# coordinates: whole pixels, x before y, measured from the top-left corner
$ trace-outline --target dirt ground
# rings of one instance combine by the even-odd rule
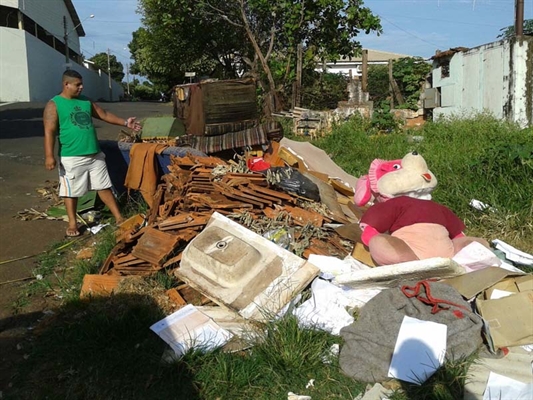
[[[31,276],[35,265],[36,256],[13,262],[4,262],[22,257],[38,255],[65,237],[66,222],[51,220],[22,221],[15,218],[18,212],[27,209],[33,208],[42,212],[50,205],[35,189],[45,186],[45,181],[57,181],[57,171],[47,171],[44,167],[42,114],[45,103],[15,103],[13,104],[0,104],[0,184],[2,188],[0,192],[0,220],[2,236],[0,244],[0,399],[2,391],[9,383],[14,370],[14,364],[25,356],[23,342],[25,335],[38,319],[43,317],[43,312],[56,305],[47,298],[32,297],[19,314],[14,315],[13,305]],[[139,120],[152,116],[171,115],[171,103],[154,103],[133,102],[129,103],[101,103],[104,108],[121,117],[136,116]],[[121,128],[97,120],[96,125],[100,140],[116,140]],[[108,158],[108,164],[121,161]]]

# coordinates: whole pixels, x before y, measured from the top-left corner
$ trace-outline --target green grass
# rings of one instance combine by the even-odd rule
[[[469,377],[468,372],[471,365],[477,362],[478,355],[475,353],[467,357],[464,357],[454,361],[446,360],[441,368],[422,385],[418,385],[407,383],[402,383],[402,389],[394,392],[390,399],[393,400],[451,400],[463,399],[464,395],[464,387]]]
[[[330,135],[313,143],[325,150],[337,164],[354,176],[365,175],[373,158],[400,159],[410,151],[417,151],[424,156],[429,168],[436,176],[439,183],[433,194],[434,200],[451,208],[466,224],[468,234],[484,237],[489,241],[498,238],[526,252],[533,252],[533,151],[533,128],[521,129],[515,125],[497,120],[490,116],[482,114],[465,120],[451,118],[433,123],[428,123],[420,130],[384,135],[369,135],[368,122],[360,118],[356,118],[334,129]],[[473,198],[490,205],[495,211],[479,212],[468,205]],[[420,142],[411,140],[414,135],[424,137]]]

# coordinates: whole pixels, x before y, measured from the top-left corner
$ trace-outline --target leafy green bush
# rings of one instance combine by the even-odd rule
[[[393,76],[404,98],[405,102],[397,107],[398,108],[417,110],[421,87],[421,83],[425,81],[426,76],[430,73],[432,66],[423,59],[419,57],[407,57],[393,61]]]
[[[347,85],[348,81],[346,77],[340,74],[324,73],[313,71],[305,75],[302,87],[302,107],[309,108],[315,110],[336,109],[339,101],[343,101],[348,99]]]
[[[372,125],[377,131],[382,132],[390,133],[397,130],[400,126],[399,122],[391,112],[390,106],[387,101],[382,101],[379,105],[373,112],[371,121]]]

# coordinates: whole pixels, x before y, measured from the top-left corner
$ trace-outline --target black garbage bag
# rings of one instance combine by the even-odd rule
[[[298,194],[296,195],[307,198],[311,200],[319,202],[320,198],[319,190],[317,185],[298,171],[290,167],[273,167],[269,169],[270,174],[274,174],[280,181],[275,183],[275,186],[286,192]]]

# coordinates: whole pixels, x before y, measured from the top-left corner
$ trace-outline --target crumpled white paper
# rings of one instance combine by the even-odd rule
[[[504,252],[507,259],[513,262],[523,265],[533,265],[533,255],[529,254],[517,249],[510,245],[498,239],[496,239],[491,242],[495,245],[495,248]]]

